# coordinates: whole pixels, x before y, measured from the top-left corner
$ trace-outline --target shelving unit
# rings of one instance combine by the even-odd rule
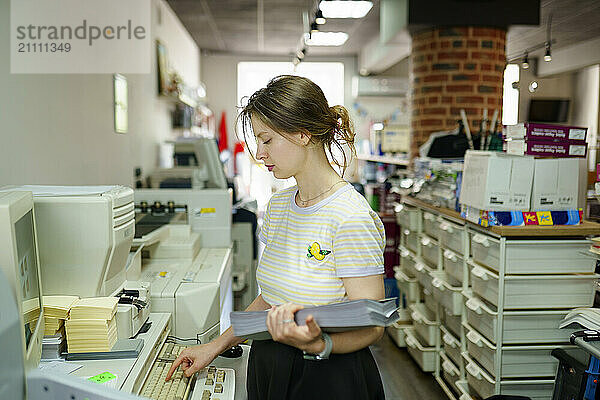
[[[401,294],[418,281],[418,293],[406,297],[406,307],[426,309],[421,306],[410,306],[415,302],[422,302],[436,312],[426,321],[431,325],[439,325],[440,333],[434,337],[430,334],[426,340],[418,336],[418,330],[411,330],[411,354],[422,363],[426,357],[435,357],[434,376],[450,399],[470,399],[469,391],[482,398],[497,394],[522,394],[536,399],[551,399],[557,361],[549,354],[554,347],[568,347],[569,331],[558,330],[558,323],[571,308],[592,306],[598,276],[594,274],[595,260],[585,253],[591,243],[585,236],[600,233],[600,224],[588,222],[578,226],[546,227],[499,227],[485,228],[466,221],[454,210],[438,208],[413,198],[403,198],[403,208],[396,215],[402,234],[400,243],[401,263],[396,276]]]
[[[359,155],[356,157],[360,160],[374,162],[404,166],[408,166],[410,163],[410,159],[405,159],[386,156],[368,155]]]

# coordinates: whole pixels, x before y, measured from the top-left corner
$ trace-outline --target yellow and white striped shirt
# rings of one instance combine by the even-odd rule
[[[383,224],[364,198],[348,183],[326,199],[310,207],[302,208],[295,203],[296,186],[282,190],[274,194],[268,204],[259,238],[266,246],[257,268],[257,280],[260,286],[264,300],[272,305],[288,302],[305,305],[321,305],[342,301],[347,298],[342,278],[375,275],[384,273],[383,254],[385,246],[385,233]]]

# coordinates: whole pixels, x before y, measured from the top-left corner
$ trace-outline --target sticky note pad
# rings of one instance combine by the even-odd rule
[[[102,384],[112,380],[116,378],[116,375],[113,374],[109,372],[105,372],[98,374],[87,379],[90,381]]]

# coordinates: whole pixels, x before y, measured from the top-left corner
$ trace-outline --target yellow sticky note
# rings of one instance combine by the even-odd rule
[[[553,225],[552,217],[550,211],[543,211],[535,213],[537,214],[537,216],[539,225]]]

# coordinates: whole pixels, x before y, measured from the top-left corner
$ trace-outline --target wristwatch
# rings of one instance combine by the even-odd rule
[[[332,350],[333,344],[331,337],[327,333],[323,332],[321,336],[325,343],[325,347],[323,351],[317,354],[311,354],[303,351],[303,358],[307,360],[311,360],[315,361],[324,360],[328,359],[330,355]]]

